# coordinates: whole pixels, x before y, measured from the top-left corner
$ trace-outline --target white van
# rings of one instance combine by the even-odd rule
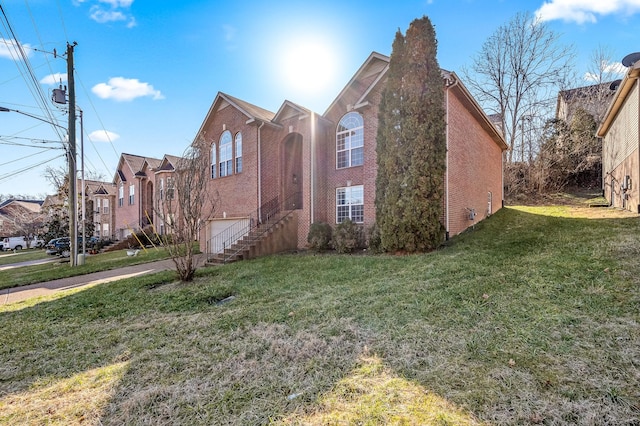
[[[27,242],[25,237],[8,237],[3,239],[2,244],[2,250],[19,250],[27,248]],[[29,247],[32,248],[40,247],[43,245],[43,241],[35,237],[30,241]]]

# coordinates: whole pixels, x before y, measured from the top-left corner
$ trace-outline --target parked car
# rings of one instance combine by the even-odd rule
[[[55,238],[51,240],[45,245],[46,250],[45,253],[49,255],[57,255],[58,253],[58,249],[57,245],[58,241],[62,239],[63,238]]]

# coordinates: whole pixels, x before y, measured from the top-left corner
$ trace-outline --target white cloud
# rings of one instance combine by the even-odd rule
[[[551,0],[545,2],[534,14],[543,21],[549,21],[558,19],[569,22],[575,22],[580,24],[597,22],[598,17],[613,14],[620,14],[631,15],[640,12],[640,0]]]
[[[121,77],[115,77],[109,79],[108,83],[102,83],[98,84],[92,88],[92,92],[102,99],[112,99],[118,101],[131,101],[139,97],[150,97],[154,100],[159,100],[164,98],[160,91],[154,89],[152,85],[141,82],[137,79],[129,79]]]
[[[90,140],[96,142],[113,142],[120,138],[119,134],[110,131],[104,130],[97,130],[92,132],[88,135]]]
[[[46,85],[54,85],[67,82],[67,77],[68,77],[67,73],[54,73],[56,74],[51,74],[46,76],[40,80],[40,83]]]
[[[98,4],[93,4],[90,9],[90,18],[95,21],[102,24],[112,22],[127,22],[127,27],[130,28],[135,27],[137,24],[135,17],[129,12],[129,10],[134,0],[97,0]],[[78,5],[87,1],[88,0],[76,0]],[[109,5],[104,8],[103,5]]]
[[[16,41],[12,39],[8,39],[0,38],[0,57],[8,59],[15,59],[19,58],[19,53],[18,51],[19,45]],[[28,44],[22,44],[22,47],[27,55],[27,56],[31,56],[32,52],[31,46]]]
[[[134,0],[99,0],[100,3],[105,3],[110,5],[114,8],[120,8],[118,7],[125,8],[129,8],[132,4]]]
[[[618,62],[610,63],[604,61],[601,65],[602,74],[607,76],[612,75],[622,76],[626,73],[627,69],[622,63]],[[584,76],[584,80],[594,82],[599,82],[601,77],[591,72],[587,72]]]
[[[99,23],[105,23],[112,22],[123,21],[127,20],[127,16],[121,12],[112,10],[108,11],[102,9],[98,7],[92,8],[91,19]]]

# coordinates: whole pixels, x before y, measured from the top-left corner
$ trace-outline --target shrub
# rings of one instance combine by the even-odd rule
[[[311,225],[309,233],[307,239],[310,248],[317,251],[322,251],[328,249],[332,238],[332,229],[330,225],[326,223],[322,222],[316,222]]]
[[[367,245],[369,250],[373,253],[383,253],[381,242],[381,238],[380,231],[377,225],[375,224],[367,229]]]
[[[333,239],[333,246],[338,253],[351,253],[356,249],[364,246],[362,227],[356,224],[349,219],[346,219],[335,228]]]

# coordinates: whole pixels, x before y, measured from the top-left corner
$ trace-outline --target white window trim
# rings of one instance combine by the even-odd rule
[[[354,185],[356,186],[342,187],[336,188],[335,197],[335,206],[336,204],[335,212],[336,214],[335,219],[337,224],[341,223],[339,220],[339,207],[349,206],[349,211],[348,218],[358,224],[364,223],[364,185]],[[355,204],[350,202],[352,197],[351,196],[351,192],[355,189],[360,189],[362,192],[362,203]],[[362,206],[363,212],[362,217],[362,221],[354,221],[353,218],[353,206]],[[338,202],[338,195],[340,190],[345,190],[345,197],[348,202],[349,203],[340,205]]]
[[[337,128],[336,129],[336,169],[342,169],[352,167],[360,166],[364,164],[364,159],[361,164],[352,164],[352,151],[359,148],[364,149],[364,118],[358,113],[353,111],[344,115],[340,120]],[[362,125],[342,131],[337,130],[342,122],[350,116],[358,116]],[[362,144],[354,147],[351,144],[352,135],[359,131],[362,133]],[[339,153],[347,152],[347,165],[341,166],[339,164]],[[341,135],[345,135],[345,141],[349,140],[344,144],[348,147],[338,150],[339,139]]]

